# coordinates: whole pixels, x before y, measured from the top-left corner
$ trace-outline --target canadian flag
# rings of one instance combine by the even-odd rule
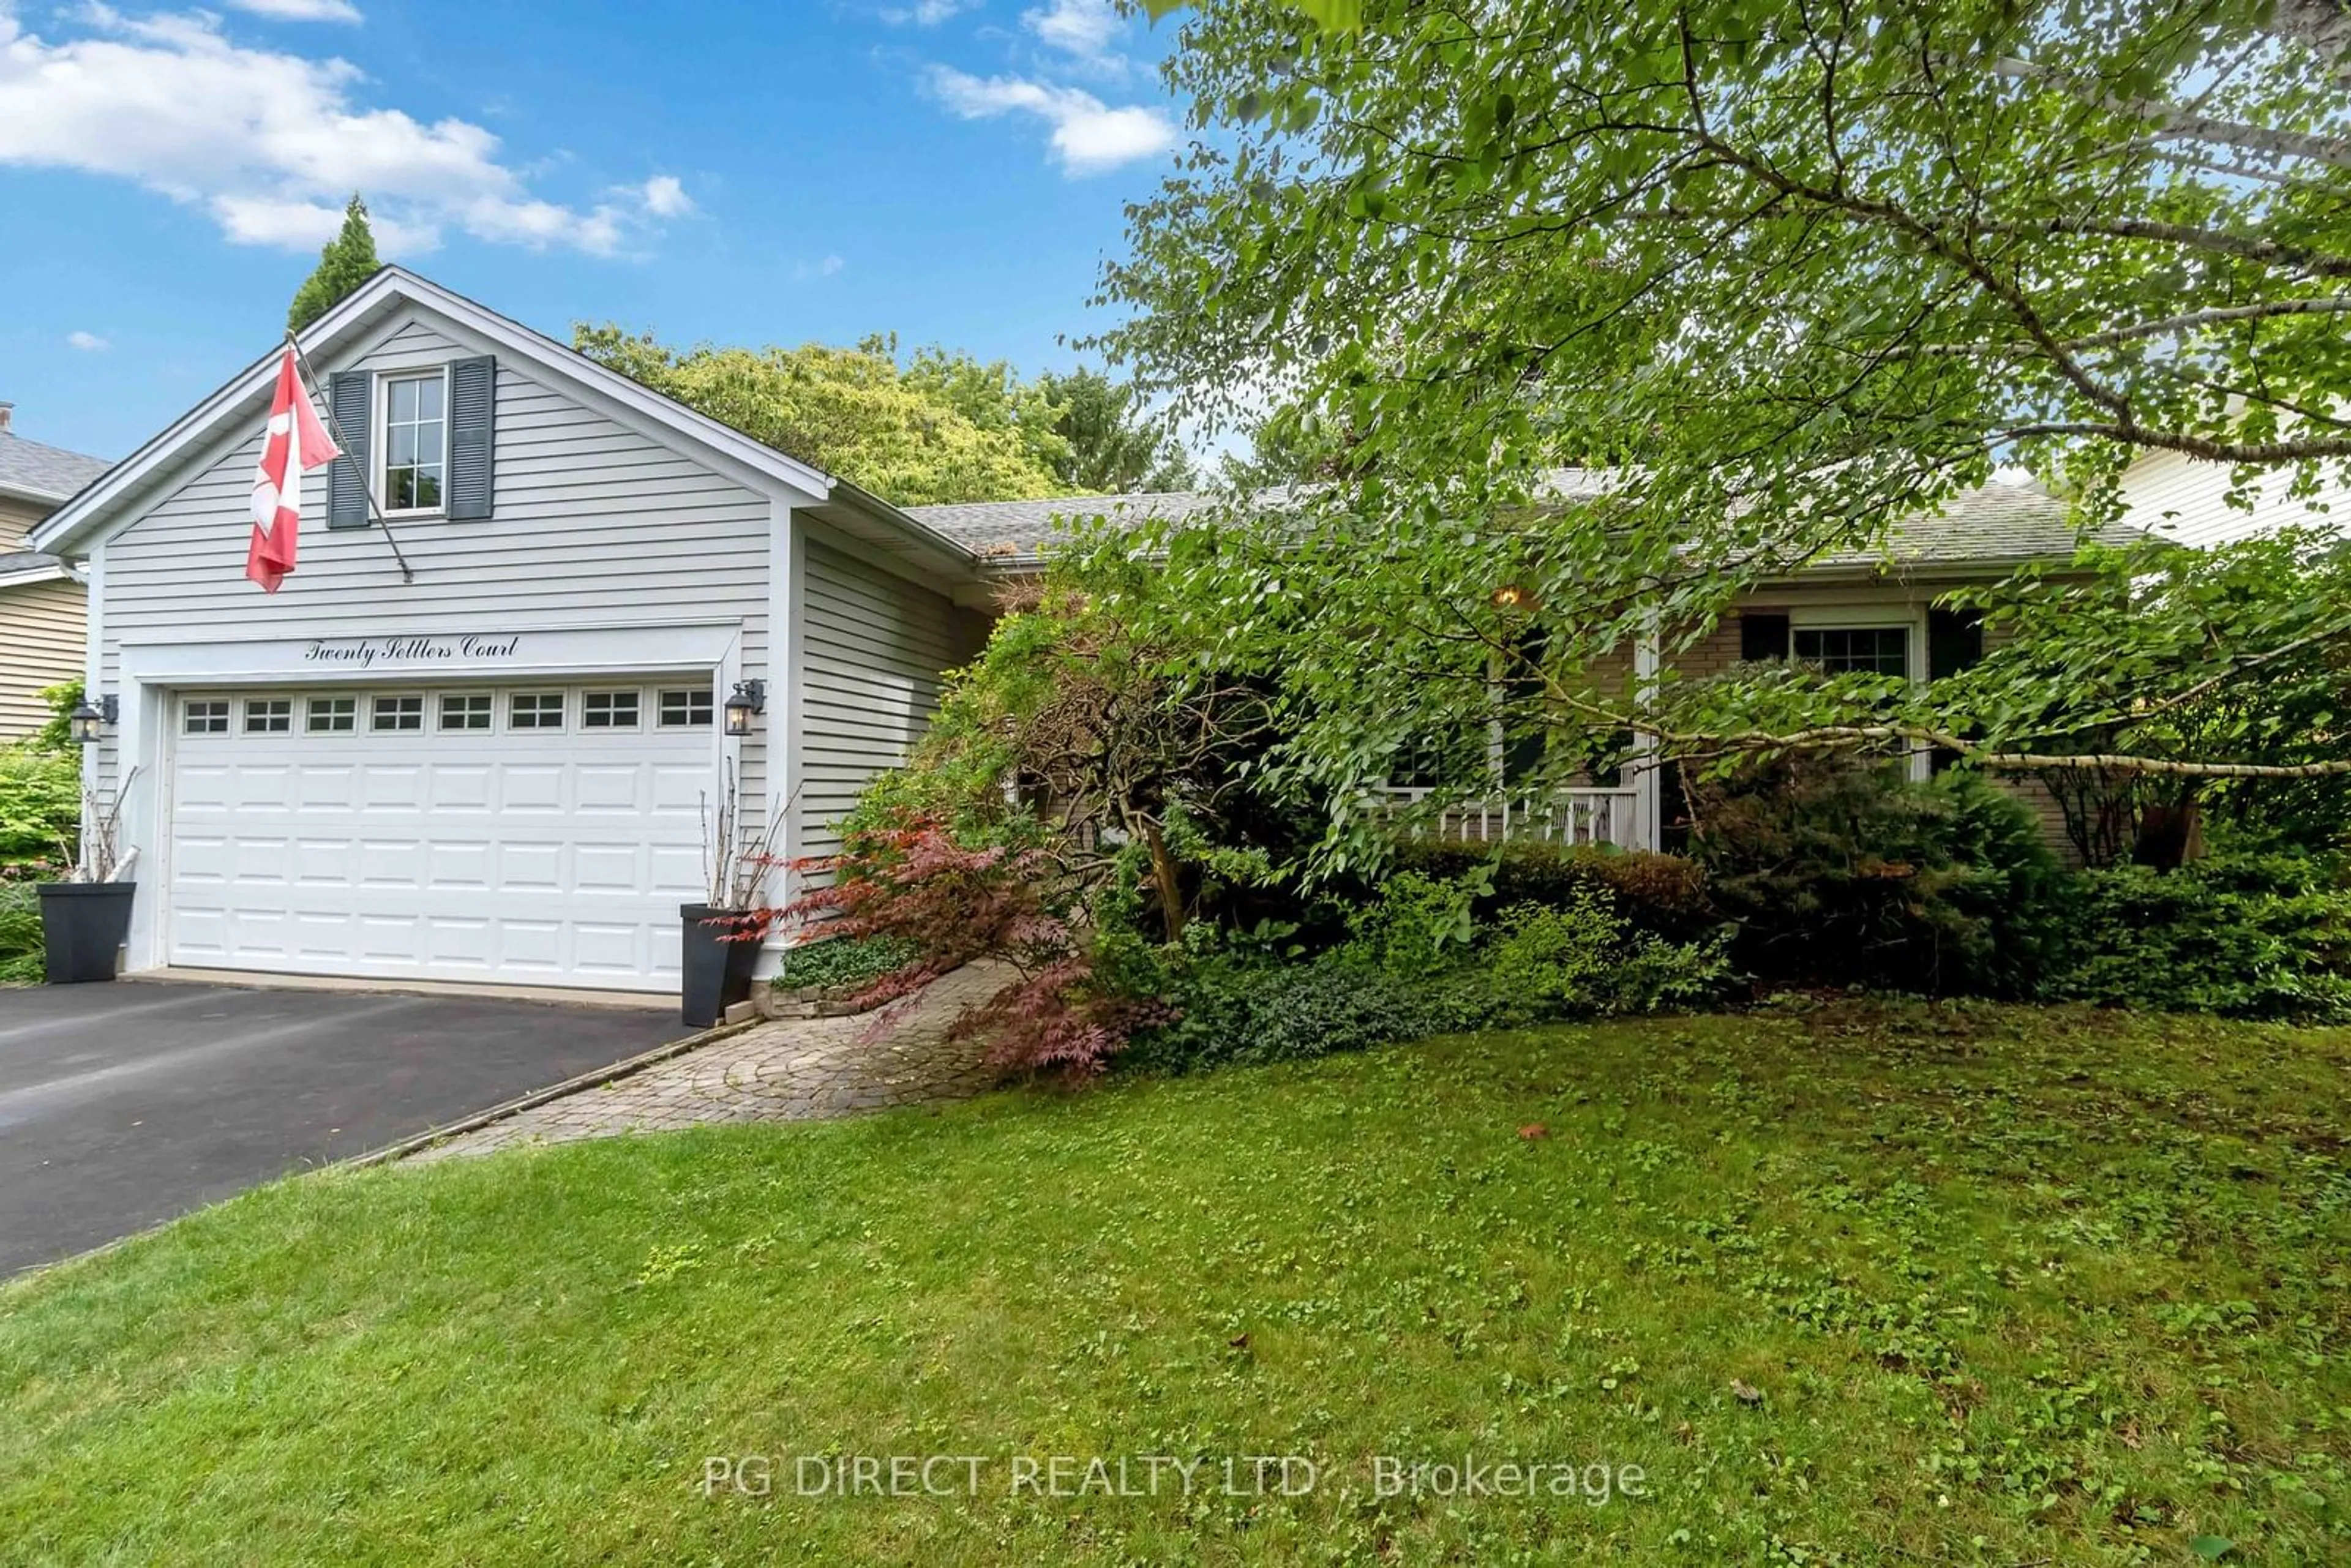
[[[256,472],[252,498],[254,523],[246,575],[272,594],[296,565],[304,472],[332,462],[340,453],[318,417],[309,394],[299,375],[295,350],[289,343],[282,356],[263,449]]]

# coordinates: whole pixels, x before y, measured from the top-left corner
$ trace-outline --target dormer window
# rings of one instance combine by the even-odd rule
[[[392,514],[442,511],[447,468],[447,384],[445,371],[438,369],[420,374],[388,374],[382,378],[381,495],[386,511]]]

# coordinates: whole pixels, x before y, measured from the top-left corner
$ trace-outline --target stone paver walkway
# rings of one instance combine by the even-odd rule
[[[999,967],[980,963],[948,975],[908,1003],[896,1004],[881,1036],[868,1039],[876,1015],[771,1021],[601,1086],[590,1087],[431,1146],[410,1157],[422,1160],[476,1155],[520,1144],[560,1142],[640,1131],[667,1131],[706,1124],[820,1119],[892,1106],[967,1096],[990,1085],[997,1074],[984,1064],[982,1046],[944,1038],[961,1009],[998,988],[1008,976]]]

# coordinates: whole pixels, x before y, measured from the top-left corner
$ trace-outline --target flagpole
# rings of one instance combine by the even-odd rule
[[[354,456],[335,417],[331,396],[324,397],[327,428],[338,449],[338,457],[353,464],[370,512],[390,547],[406,584],[413,584],[414,573],[406,559],[374,494],[364,465]],[[303,396],[310,396],[310,389],[319,384],[293,329],[289,328],[285,340],[293,351],[303,378]]]

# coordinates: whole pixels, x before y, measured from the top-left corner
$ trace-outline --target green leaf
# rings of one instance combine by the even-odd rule
[[[2196,1537],[2189,1542],[2191,1552],[2207,1561],[2217,1561],[2235,1549],[2236,1542],[2231,1539],[2208,1535]]]
[[[1326,31],[1338,34],[1352,34],[1361,30],[1363,24],[1363,0],[1289,0],[1292,6],[1313,20]]]

